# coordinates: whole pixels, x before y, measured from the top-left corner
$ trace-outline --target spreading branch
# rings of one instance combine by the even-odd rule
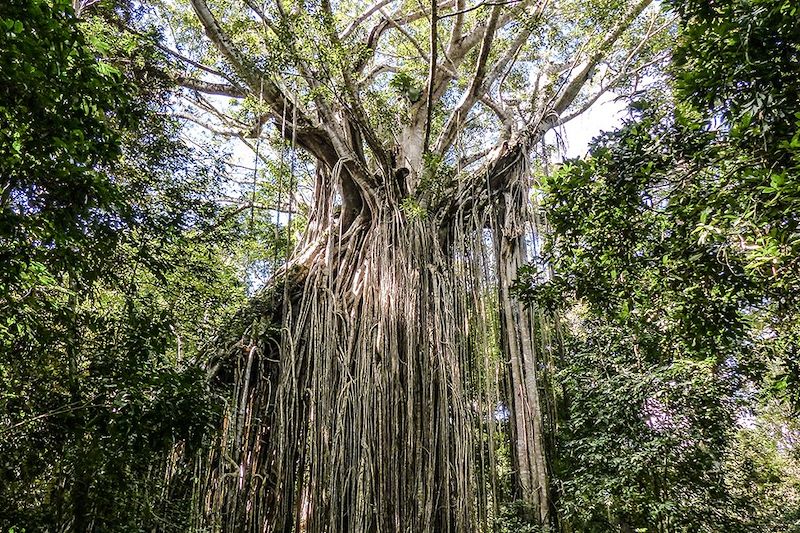
[[[205,94],[223,96],[234,98],[243,98],[247,95],[245,91],[239,87],[229,84],[211,82],[187,76],[175,76],[174,79],[177,84],[188,89],[198,91]]]

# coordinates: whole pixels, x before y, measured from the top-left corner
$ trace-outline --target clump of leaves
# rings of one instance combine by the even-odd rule
[[[410,219],[423,220],[427,215],[427,211],[415,198],[407,197],[401,201],[401,209]]]
[[[495,530],[499,533],[546,533],[550,530],[537,525],[536,516],[537,511],[529,504],[521,500],[514,500],[514,501],[501,505],[499,514],[495,519]]]
[[[401,71],[394,75],[389,82],[389,86],[401,97],[405,99],[412,104],[418,102],[422,96],[423,90],[422,84],[409,73]]]
[[[147,74],[157,60],[151,42],[144,40],[137,47],[104,32],[90,33],[106,26],[79,22],[67,0],[13,0],[0,6],[0,123],[0,336],[0,529],[24,527],[37,530],[91,530],[185,529],[179,521],[186,516],[191,495],[184,460],[195,453],[218,410],[196,355],[197,347],[243,296],[235,276],[220,256],[226,244],[220,233],[203,233],[217,224],[218,211],[208,199],[217,184],[212,166],[191,165],[193,153],[177,139],[177,127],[160,113],[167,98],[167,86]],[[172,479],[164,476],[168,464],[174,464]]]

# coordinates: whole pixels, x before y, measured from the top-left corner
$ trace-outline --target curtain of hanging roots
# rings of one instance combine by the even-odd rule
[[[206,457],[196,465],[196,528],[228,531],[303,532],[490,531],[500,503],[498,476],[499,444],[510,430],[511,459],[522,494],[547,511],[547,481],[537,377],[536,322],[508,293],[518,267],[526,258],[526,236],[532,227],[527,197],[526,169],[523,163],[505,195],[486,195],[497,199],[490,210],[474,201],[468,213],[460,209],[449,223],[449,244],[439,242],[441,222],[433,217],[414,217],[393,206],[372,215],[370,222],[356,223],[345,235],[329,234],[306,247],[304,280],[293,293],[288,282],[274,299],[281,308],[281,330],[270,333],[267,317],[254,322],[236,347],[231,379],[234,384],[220,432]]]

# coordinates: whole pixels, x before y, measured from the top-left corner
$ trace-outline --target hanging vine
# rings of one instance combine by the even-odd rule
[[[274,12],[248,3],[268,44],[277,37],[292,83],[259,70],[202,0],[190,2],[206,34],[242,86],[260,88],[265,104],[260,123],[271,120],[290,147],[290,203],[294,195],[297,149],[313,158],[316,168],[307,229],[271,283],[213,348],[209,377],[226,395],[225,413],[206,457],[196,466],[196,527],[228,531],[491,531],[502,506],[515,499],[524,500],[542,526],[552,521],[547,443],[552,402],[544,392],[554,327],[543,314],[532,313],[515,299],[512,290],[519,267],[533,259],[542,222],[531,192],[530,156],[542,138],[588,102],[579,98],[596,68],[618,50],[621,36],[652,0],[625,1],[607,22],[608,35],[575,47],[575,56],[564,65],[534,66],[539,59],[525,48],[554,11],[547,0],[488,4],[488,16],[480,16],[461,1],[439,3],[430,10],[387,13],[380,1],[340,31],[331,3],[288,8],[278,1]],[[540,74],[530,102],[509,104],[504,93],[506,81],[535,66]],[[392,58],[401,41],[424,64],[380,65],[378,51]],[[477,120],[487,136],[465,154],[462,132]],[[393,104],[376,95],[381,84],[404,92]],[[374,108],[393,116],[392,128],[382,128]],[[373,16],[378,19],[370,32],[358,28]],[[418,31],[429,37],[427,49],[416,40]],[[378,82],[381,71],[394,78]],[[597,95],[614,86],[600,84]],[[423,83],[414,74],[426,71]]]

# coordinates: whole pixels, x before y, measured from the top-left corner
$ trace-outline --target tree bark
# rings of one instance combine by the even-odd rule
[[[486,457],[482,435],[496,424],[496,406],[485,401],[486,391],[474,387],[482,369],[493,362],[473,347],[492,344],[491,335],[472,325],[488,322],[481,300],[494,285],[503,307],[501,331],[505,360],[509,361],[514,399],[506,403],[514,414],[516,463],[521,496],[535,505],[539,521],[549,520],[549,497],[531,318],[508,292],[524,256],[524,235],[512,214],[524,197],[519,181],[527,166],[517,152],[502,155],[484,177],[499,188],[474,204],[464,202],[454,210],[432,201],[428,214],[407,212],[402,206],[406,184],[377,188],[369,208],[362,199],[358,212],[336,214],[333,197],[319,198],[312,212],[308,236],[278,279],[285,280],[252,304],[251,323],[233,349],[233,358],[218,362],[214,378],[234,385],[219,439],[202,470],[208,473],[199,492],[205,500],[205,522],[227,531],[480,531],[481,501],[490,501],[495,510],[499,504],[480,472],[481,463],[494,463],[495,457]],[[494,231],[494,261],[481,267],[482,279],[469,279],[468,262],[493,253],[483,234],[487,228]],[[318,174],[318,180],[342,181],[343,168]],[[399,169],[388,169],[383,176],[407,178]],[[495,216],[487,207],[497,202]]]

